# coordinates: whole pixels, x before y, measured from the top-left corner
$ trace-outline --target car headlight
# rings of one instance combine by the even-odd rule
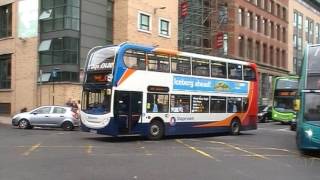
[[[309,138],[311,138],[313,134],[312,130],[310,128],[309,130],[305,130],[305,132]]]

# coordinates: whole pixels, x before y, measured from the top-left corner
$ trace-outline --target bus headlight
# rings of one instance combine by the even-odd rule
[[[305,132],[309,138],[311,138],[313,134],[312,130],[308,129],[310,130],[305,130]]]

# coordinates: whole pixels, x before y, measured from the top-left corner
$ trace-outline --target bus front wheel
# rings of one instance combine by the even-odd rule
[[[158,120],[155,120],[151,122],[149,126],[148,139],[153,140],[159,140],[163,137],[164,133],[164,126],[162,122]]]
[[[238,135],[240,134],[241,124],[239,120],[240,119],[233,119],[231,123],[230,124],[230,131],[231,135]]]

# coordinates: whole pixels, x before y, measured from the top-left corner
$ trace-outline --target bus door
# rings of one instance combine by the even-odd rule
[[[118,124],[120,134],[121,133],[131,133],[131,131],[139,122],[142,112],[142,92],[136,92],[120,91],[116,91],[115,94],[115,109],[114,109],[116,120]]]

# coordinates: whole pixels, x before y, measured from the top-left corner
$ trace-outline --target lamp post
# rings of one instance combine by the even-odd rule
[[[54,103],[55,97],[55,85],[54,87],[55,83],[55,79],[57,75],[57,71],[61,70],[59,69],[61,68],[54,68],[52,71],[52,82],[53,96],[52,95],[53,100],[52,98],[53,105],[55,105],[55,101]]]

